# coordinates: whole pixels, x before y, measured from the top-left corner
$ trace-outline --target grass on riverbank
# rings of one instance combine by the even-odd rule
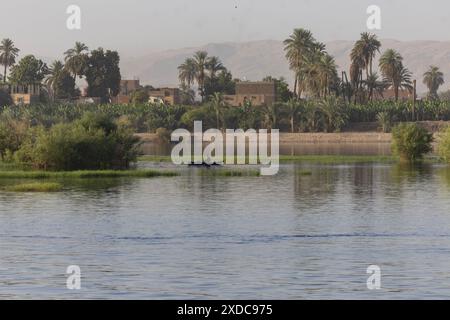
[[[171,177],[179,175],[172,171],[150,170],[87,170],[85,171],[66,171],[62,172],[44,171],[0,171],[0,179],[13,179],[17,178],[30,179],[40,179],[63,178],[76,178],[80,179],[95,178],[112,178],[135,177],[140,178],[163,177]]]
[[[5,190],[11,192],[56,192],[61,190],[62,189],[62,185],[58,183],[43,182],[38,182],[40,183],[27,183],[9,186],[5,187]]]

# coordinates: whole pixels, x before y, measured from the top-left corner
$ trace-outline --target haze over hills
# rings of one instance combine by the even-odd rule
[[[196,51],[205,50],[211,55],[219,56],[223,63],[232,73],[235,78],[251,80],[259,80],[268,75],[277,77],[284,76],[292,85],[294,77],[288,67],[284,54],[282,41],[270,40],[236,43],[218,43],[210,44],[200,47],[184,48],[150,53],[144,56],[133,58],[122,57],[121,68],[123,78],[139,78],[143,84],[149,84],[155,86],[178,86],[178,75],[177,66]],[[418,93],[426,92],[426,88],[422,83],[422,75],[431,64],[440,67],[447,81],[440,89],[445,90],[450,88],[450,41],[443,42],[435,41],[400,41],[388,39],[383,39],[381,52],[389,48],[398,50],[404,58],[404,64],[413,74],[413,78],[417,79]],[[339,70],[348,70],[350,62],[349,55],[355,41],[334,41],[326,43],[327,51],[335,57]],[[378,56],[375,64],[378,65]]]

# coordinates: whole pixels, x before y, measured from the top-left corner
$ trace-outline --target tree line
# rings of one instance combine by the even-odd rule
[[[102,102],[109,102],[111,97],[115,96],[119,93],[121,76],[119,64],[120,58],[117,51],[105,50],[101,48],[90,51],[86,45],[80,42],[76,42],[75,46],[64,53],[64,61],[56,60],[49,66],[44,62],[33,55],[26,55],[16,62],[20,50],[15,46],[13,41],[9,39],[3,39],[0,44],[0,64],[4,67],[2,76],[4,84],[18,85],[41,84],[46,84],[47,92],[50,98],[57,99],[72,99],[80,96],[80,92],[76,85],[76,80],[84,78],[87,83],[87,95],[91,97],[100,97]],[[4,105],[12,102],[10,101],[0,101]],[[3,94],[3,100],[7,99],[5,94]],[[9,74],[6,72],[10,70]]]

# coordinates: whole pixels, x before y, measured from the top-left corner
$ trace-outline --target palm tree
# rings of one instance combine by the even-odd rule
[[[216,75],[217,72],[227,70],[217,56],[213,56],[209,58],[207,62],[207,66],[206,66],[209,73],[209,77],[212,79],[213,79],[217,76]]]
[[[352,61],[358,60],[361,62],[360,67],[365,68],[366,72],[366,80],[372,72],[373,59],[379,50],[381,46],[381,42],[378,40],[376,35],[367,32],[363,32],[365,33],[361,33],[361,37],[355,44],[354,48],[352,49],[351,56]]]
[[[373,101],[373,100],[376,95],[381,96],[383,95],[384,90],[386,87],[386,83],[382,81],[380,81],[377,73],[371,73],[363,82],[367,88],[368,92],[368,99],[369,101]]]
[[[312,48],[315,41],[314,37],[310,31],[300,28],[298,29],[294,29],[293,33],[288,39],[284,40],[284,49],[286,53],[286,57],[289,63],[291,70],[295,72],[294,94],[300,97],[301,95],[301,91],[300,84],[302,76],[301,70],[304,66],[305,60]]]
[[[383,80],[387,83],[394,89],[395,97],[395,101],[398,101],[399,89],[402,88],[406,88],[410,91],[412,87],[411,82],[411,74],[408,69],[403,66],[403,57],[399,53],[392,49],[388,49],[381,57],[379,62],[379,66],[383,76]]]
[[[330,95],[321,100],[318,105],[319,110],[321,111],[324,117],[323,121],[323,125],[326,132],[330,132],[334,131],[336,132],[340,131],[342,127],[346,124],[347,120],[347,115],[344,110],[345,104],[341,99],[334,96],[335,95]]]
[[[6,82],[7,76],[7,68],[15,64],[15,60],[20,50],[14,46],[14,44],[12,40],[8,39],[3,39],[1,43],[0,44],[0,64],[4,66],[3,81],[4,82]]]
[[[182,104],[193,105],[195,102],[195,91],[190,88],[190,87],[183,83],[180,86],[180,92],[181,102]]]
[[[443,83],[444,85],[444,76],[437,66],[430,66],[428,70],[423,75],[423,82],[427,87],[429,91],[428,97],[431,99],[436,99],[438,96],[437,92],[439,88]]]
[[[88,48],[85,44],[80,42],[76,42],[74,47],[68,50],[64,53],[65,57],[65,67],[73,76],[75,80],[79,75],[80,79],[85,71],[87,61],[87,54]]]
[[[196,80],[199,87],[199,91],[203,102],[205,93],[204,88],[205,81],[206,77],[206,72],[208,65],[208,56],[207,52],[203,51],[197,51],[194,55],[193,61],[194,61],[196,68]]]
[[[289,117],[290,124],[291,128],[291,133],[294,133],[295,129],[295,119],[297,119],[299,114],[301,110],[301,105],[298,99],[294,99],[292,98],[286,103],[285,104],[285,109]]]
[[[61,73],[64,69],[64,64],[59,60],[57,60],[53,62],[49,69],[49,73],[45,80],[45,84],[46,84],[51,88],[53,89],[55,82],[57,78]]]
[[[323,54],[320,58],[318,66],[318,73],[320,84],[320,89],[324,97],[329,94],[332,86],[336,83],[338,79],[337,70],[337,66],[334,59],[331,55],[327,54]]]
[[[226,104],[223,97],[222,93],[216,92],[211,97],[210,102],[211,100],[211,105],[213,108],[215,112],[216,118],[216,128],[218,129],[222,128],[220,126],[220,124],[222,109]]]
[[[191,58],[189,58],[185,60],[185,62],[178,67],[179,73],[179,79],[183,85],[185,85],[189,89],[194,82],[196,78],[196,66],[195,61]]]
[[[205,83],[208,78],[213,80],[216,76],[217,72],[222,71],[226,71],[226,69],[221,62],[218,57],[208,57],[207,52],[203,51],[197,51],[192,58],[187,58],[185,62],[178,67],[179,75],[179,80],[185,85],[189,87],[195,80],[198,85],[198,90],[201,96],[203,101],[205,97]]]

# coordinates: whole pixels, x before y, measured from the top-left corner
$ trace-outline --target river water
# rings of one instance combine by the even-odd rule
[[[129,299],[359,299],[450,298],[450,169],[440,165],[425,165],[413,168],[390,164],[364,164],[330,165],[287,163],[282,165],[278,175],[271,177],[223,177],[201,176],[196,168],[182,168],[178,177],[142,179],[107,179],[68,182],[62,193],[0,193],[0,298]],[[66,267],[77,264],[81,270],[81,290],[66,289]],[[369,265],[378,265],[381,271],[381,289],[369,290],[366,283],[369,276],[366,272]],[[146,167],[171,167],[171,164],[142,163]]]

